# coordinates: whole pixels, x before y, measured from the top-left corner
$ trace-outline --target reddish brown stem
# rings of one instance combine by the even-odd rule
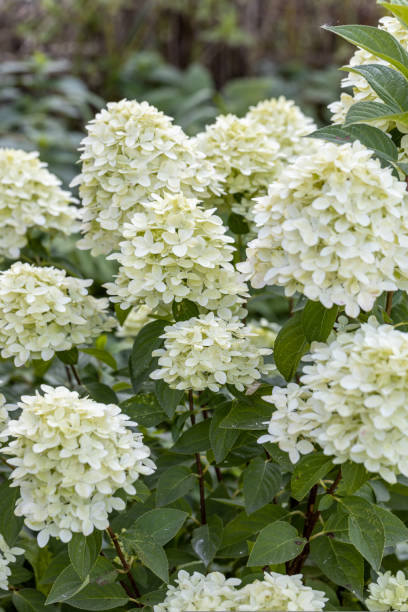
[[[388,293],[387,291],[386,305],[386,309],[385,309],[388,316],[391,317],[392,306],[393,304],[393,299],[394,291],[389,291]]]
[[[107,530],[123,567],[132,586],[136,598],[140,598],[140,593],[131,571],[131,569],[124,555],[119,542],[116,535],[113,531],[110,526],[107,529]],[[130,597],[128,589],[124,587],[127,593]],[[138,607],[142,607],[139,604]]]
[[[207,523],[206,514],[205,499],[204,482],[204,478],[201,460],[200,454],[195,452],[195,457],[197,469],[198,477],[199,475],[199,484],[200,506],[200,512],[201,524],[203,525]],[[194,412],[194,404],[193,393],[191,389],[188,392],[188,397],[190,414],[190,418],[192,426],[196,425],[196,420]]]
[[[77,370],[75,366],[76,365],[71,365],[70,367],[76,381],[79,386],[83,385],[79,375]]]

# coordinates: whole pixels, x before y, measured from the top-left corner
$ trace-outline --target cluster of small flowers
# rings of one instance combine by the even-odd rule
[[[203,152],[215,169],[218,176],[222,178],[222,186],[226,196],[209,200],[210,205],[230,208],[235,212],[252,219],[252,198],[266,193],[268,185],[277,177],[285,163],[289,162],[304,148],[303,137],[315,129],[313,121],[305,116],[293,102],[281,97],[277,99],[266,100],[251,108],[245,116],[241,118],[231,114],[218,116],[215,122],[195,137],[195,143],[198,149]]]
[[[7,440],[7,436],[5,432],[9,419],[9,411],[13,409],[13,406],[6,404],[6,400],[3,394],[0,394],[0,444]]]
[[[85,236],[78,244],[79,248],[92,249],[92,254],[107,253],[115,249],[122,236],[123,225],[150,200],[152,194],[161,195],[165,192],[183,193],[189,197],[205,197],[211,193],[220,194],[217,174],[212,166],[197,149],[179,126],[172,125],[173,120],[146,102],[139,103],[135,101],[123,100],[109,104],[88,124],[88,135],[82,142],[82,172],[71,185],[79,184],[82,203],[82,230]]]
[[[151,451],[143,443],[143,435],[128,428],[135,424],[115,405],[98,403],[88,398],[80,398],[78,394],[63,387],[54,388],[42,385],[43,395],[23,396],[19,405],[22,411],[18,419],[9,421],[5,432],[13,438],[1,452],[11,456],[9,463],[16,467],[11,474],[12,486],[20,486],[20,496],[16,504],[15,515],[24,516],[27,527],[39,532],[38,543],[40,547],[45,546],[50,536],[58,537],[64,542],[68,542],[74,533],[91,534],[94,528],[102,530],[108,527],[108,514],[114,510],[123,510],[126,504],[121,497],[114,497],[117,491],[122,488],[130,495],[135,494],[134,482],[142,475],[150,475],[155,469],[155,465],[149,457]]]
[[[237,267],[249,276],[254,287],[259,288],[267,284],[284,286],[286,295],[291,296],[298,290],[311,300],[318,300],[329,309],[333,304],[344,305],[347,316],[357,317],[361,309],[368,311],[373,308],[375,300],[382,292],[408,288],[408,210],[406,204],[406,185],[393,176],[390,168],[382,168],[379,160],[374,158],[371,151],[359,143],[339,145],[322,142],[315,153],[298,157],[294,163],[283,170],[278,180],[269,187],[268,195],[259,199],[255,207],[255,219],[259,235],[247,246],[247,261]]]
[[[205,576],[197,571],[190,575],[181,569],[176,580],[177,587],[169,584],[165,600],[161,603],[154,606],[154,612],[212,611],[257,611],[266,610],[283,612],[293,610],[319,612],[324,609],[326,599],[323,592],[315,590],[302,584],[302,575],[287,576],[273,572],[264,573],[264,580],[256,580],[240,589],[236,588],[241,583],[241,579],[227,578],[219,572],[211,572]]]
[[[131,309],[122,325],[118,325],[116,335],[118,338],[122,338],[133,341],[135,337],[144,326],[152,320],[151,316],[152,312],[151,309],[144,305]]]
[[[104,298],[97,299],[87,294],[87,287],[92,284],[92,280],[83,280],[67,276],[65,271],[50,267],[40,267],[16,262],[7,270],[0,273],[0,338],[1,354],[3,358],[13,357],[16,366],[20,366],[30,359],[50,360],[56,351],[68,350],[74,345],[79,345],[88,343],[101,332],[110,330],[115,324],[115,319],[107,315],[108,300]]]
[[[352,88],[352,95],[343,92],[339,101],[334,102],[329,105],[329,110],[333,113],[332,120],[334,124],[344,124],[347,113],[351,107],[358,102],[365,102],[369,101],[382,102],[363,76],[355,72],[350,72],[347,77],[343,79],[342,84],[344,88]],[[402,46],[408,52],[408,30],[396,17],[382,17],[379,21],[378,27],[392,35]],[[363,49],[359,49],[353,54],[348,66],[353,67],[376,64],[385,65],[391,67],[388,62]],[[408,133],[408,125],[398,122],[397,124],[392,120],[377,120],[375,121],[370,121],[370,124],[389,133],[395,126],[403,133]]]
[[[263,356],[271,354],[271,349],[257,347],[251,340],[251,332],[239,319],[235,318],[225,321],[209,313],[166,327],[163,334],[164,348],[153,351],[153,356],[159,357],[159,368],[149,375],[154,379],[164,379],[173,389],[192,389],[198,391],[208,388],[216,393],[222,385],[228,384],[235,385],[238,390],[243,391],[245,386],[260,378],[262,373],[266,373],[274,367],[263,363]]]
[[[403,571],[398,571],[395,576],[389,571],[379,574],[376,582],[372,583],[368,586],[369,592],[369,596],[365,603],[368,609],[372,611],[386,612],[391,611],[406,611],[408,608],[408,580]]]
[[[78,215],[78,208],[70,205],[76,201],[69,192],[61,190],[60,181],[46,169],[46,164],[40,161],[36,152],[28,153],[22,150],[6,149],[0,149],[0,222],[2,229],[0,240],[0,256],[14,259],[19,257],[20,251],[27,243],[27,233],[30,228],[38,227],[42,229],[57,230],[69,235],[80,227],[76,222]]]
[[[120,243],[121,253],[112,255],[121,265],[116,281],[106,285],[112,301],[120,302],[123,308],[135,305],[145,305],[152,310],[164,305],[187,298],[205,309],[218,311],[219,315],[228,318],[241,309],[244,298],[248,296],[247,287],[241,275],[236,272],[230,261],[233,255],[232,238],[228,236],[220,218],[212,214],[214,210],[204,210],[199,207],[196,200],[187,198],[181,194],[172,195],[167,194],[163,197],[152,194],[149,208],[142,212],[134,214],[130,223],[125,223],[123,233],[125,240]]]
[[[276,339],[279,332],[281,328],[281,325],[275,322],[268,321],[266,318],[261,318],[258,322],[254,320],[250,321],[247,326],[252,336],[252,341],[256,346],[273,348]]]
[[[24,550],[18,547],[10,547],[7,543],[2,535],[0,533],[0,590],[8,591],[8,581],[11,571],[9,565],[10,563],[14,563],[16,560],[16,555],[20,555],[24,553]]]
[[[304,367],[304,373],[299,380],[303,386],[291,384],[285,389],[274,388],[272,395],[264,399],[275,405],[267,435],[260,437],[260,442],[277,442],[282,450],[289,452],[292,461],[296,462],[301,454],[311,452],[313,442],[321,446],[325,454],[332,456],[335,463],[342,463],[348,460],[358,463],[363,463],[367,470],[379,474],[386,482],[395,483],[399,472],[408,477],[408,448],[406,442],[406,433],[408,426],[408,383],[406,375],[408,364],[408,335],[389,325],[379,325],[374,317],[370,317],[369,321],[354,332],[342,332],[330,343],[313,343],[307,360],[313,363]]]

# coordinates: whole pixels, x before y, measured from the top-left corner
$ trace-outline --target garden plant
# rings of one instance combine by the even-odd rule
[[[327,36],[338,35],[358,47],[347,66],[340,100],[331,104],[332,124],[319,129],[294,102],[283,97],[262,101],[241,117],[224,113],[193,137],[145,100],[110,101],[89,123],[79,151],[79,171],[68,192],[35,152],[0,148],[0,610],[24,612],[83,610],[144,610],[148,612],[289,610],[408,610],[408,0],[381,3],[390,13],[377,26],[326,26]],[[96,269],[102,260],[112,274],[102,283]]]

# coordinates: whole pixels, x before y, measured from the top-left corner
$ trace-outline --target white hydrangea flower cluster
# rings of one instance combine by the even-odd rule
[[[108,300],[104,298],[98,299],[88,295],[87,288],[92,284],[92,280],[83,280],[67,276],[65,271],[50,267],[40,267],[16,262],[7,270],[0,273],[0,340],[1,354],[3,358],[13,357],[16,366],[20,366],[30,359],[50,360],[56,351],[68,350],[74,345],[86,344],[103,331],[109,331],[115,324],[115,319],[107,315]]]
[[[132,99],[109,103],[88,125],[88,135],[82,142],[82,173],[73,181],[72,185],[78,184],[83,206],[82,215],[84,237],[78,244],[79,248],[88,249],[95,255],[115,250],[122,236],[123,225],[150,199],[151,194],[162,194],[164,190],[176,193],[181,192],[190,197],[206,197],[210,192],[220,193],[217,175],[213,167],[196,148],[180,127],[172,124],[172,119],[145,102],[140,103]]]
[[[167,589],[166,597],[163,602],[154,606],[154,612],[166,612],[205,611],[223,611],[236,610],[236,591],[235,587],[241,583],[241,579],[231,578],[226,578],[221,572],[210,572],[207,576],[195,571],[192,575],[182,569],[178,574],[176,581],[177,586],[169,585]]]
[[[149,209],[134,214],[130,223],[125,223],[123,233],[125,240],[119,244],[122,252],[109,256],[118,260],[121,266],[116,281],[105,285],[112,301],[121,303],[123,308],[145,305],[152,310],[187,298],[204,309],[217,311],[219,315],[228,318],[235,314],[243,314],[242,304],[248,295],[248,288],[242,277],[230,262],[233,256],[232,238],[227,235],[221,219],[213,214],[213,210],[203,210],[195,199],[187,198],[181,194],[167,194],[163,197],[152,194]]]
[[[159,358],[159,368],[150,374],[151,378],[165,380],[171,388],[201,390],[208,388],[216,393],[222,385],[231,384],[241,391],[274,367],[263,362],[263,357],[272,353],[271,349],[259,348],[251,342],[251,332],[243,323],[236,318],[226,321],[210,313],[165,327],[164,334],[160,337],[164,338],[164,348],[153,351],[152,355]]]
[[[311,119],[307,118],[293,102],[282,97],[278,99],[266,100],[251,108],[245,117],[240,118],[231,114],[218,116],[215,122],[207,127],[205,131],[196,136],[195,142],[199,150],[203,152],[221,177],[226,196],[221,199],[210,199],[210,205],[216,204],[220,209],[226,204],[227,208],[252,220],[252,198],[266,193],[267,187],[279,173],[283,165],[299,152],[301,139],[315,128]]]
[[[5,433],[9,418],[9,410],[13,408],[6,404],[6,400],[3,394],[0,394],[0,444],[6,440],[7,440],[7,436]]]
[[[302,575],[288,576],[273,572],[264,572],[264,580],[256,580],[240,589],[236,588],[241,583],[240,579],[232,578],[226,579],[224,575],[219,572],[211,572],[205,576],[197,571],[192,575],[181,569],[176,580],[176,586],[169,585],[166,596],[163,602],[154,606],[154,612],[169,612],[206,611],[210,612],[227,611],[282,611],[314,611],[319,612],[324,609],[327,599],[322,591],[318,591],[306,586],[302,582]]]
[[[386,482],[395,483],[398,473],[408,476],[408,448],[406,442],[406,433],[408,426],[408,383],[406,375],[408,364],[408,335],[389,325],[379,325],[374,317],[370,317],[369,321],[353,332],[342,332],[330,343],[313,343],[310,355],[305,359],[313,364],[305,366],[300,382],[305,386],[289,385],[288,390],[275,390],[267,400],[275,404],[276,410],[272,415],[267,435],[261,437],[260,441],[278,442],[283,451],[292,449],[291,460],[297,461],[296,449],[299,453],[308,452],[307,441],[319,444],[326,455],[333,456],[334,463],[342,463],[348,460],[358,463],[363,463],[367,470],[379,474]]]
[[[368,609],[372,611],[404,611],[408,610],[408,580],[403,571],[398,571],[395,576],[389,571],[379,574],[376,582],[369,584],[368,588],[369,592],[369,596],[365,602]]]
[[[108,514],[114,510],[124,510],[126,503],[114,494],[122,489],[132,496],[135,492],[134,482],[142,475],[151,475],[155,469],[155,465],[149,457],[151,451],[143,443],[143,434],[131,431],[130,426],[135,425],[116,405],[98,403],[88,398],[80,398],[78,394],[63,387],[53,388],[43,384],[44,395],[22,396],[19,406],[22,410],[19,420],[11,420],[6,431],[13,439],[2,452],[11,456],[9,463],[16,467],[11,474],[12,486],[20,486],[20,497],[17,501],[15,515],[24,517],[26,525],[39,533],[37,537],[39,546],[45,546],[50,536],[58,537],[64,542],[68,542],[74,533],[90,534],[95,528],[102,530],[108,527]]]
[[[347,113],[353,104],[368,101],[383,102],[374,91],[363,76],[354,72],[350,72],[342,81],[342,88],[352,88],[352,95],[346,93],[342,93],[339,101],[331,103],[328,108],[332,113],[332,122],[336,124],[344,124]],[[392,35],[403,47],[408,52],[408,29],[397,18],[385,16],[380,19],[378,27]],[[389,63],[382,59],[363,49],[357,49],[350,60],[349,66],[354,67],[371,64],[379,64],[391,67]],[[396,125],[395,121],[383,120],[370,121],[371,126],[372,125],[387,132],[391,131]],[[400,131],[404,133],[408,132],[407,124],[398,123],[397,126]]]
[[[68,234],[78,230],[80,225],[75,221],[78,217],[78,209],[70,204],[76,202],[70,193],[61,189],[61,182],[51,173],[46,168],[47,164],[40,161],[37,152],[27,152],[16,149],[0,148],[0,222],[2,229],[0,237],[0,256],[16,259],[20,256],[20,251],[27,243],[27,233],[30,228],[36,227],[47,230],[56,230]]]
[[[376,299],[382,292],[408,288],[408,209],[405,183],[396,179],[389,168],[382,168],[378,159],[373,158],[371,151],[358,142],[339,146],[329,142],[321,144],[316,152],[309,156],[300,156],[294,163],[283,170],[278,180],[269,187],[268,195],[259,199],[255,207],[255,218],[259,235],[248,245],[246,262],[238,265],[239,270],[248,274],[254,287],[259,288],[267,284],[284,286],[287,297],[298,291],[329,308],[334,304],[344,305],[347,316],[357,317],[361,309],[367,311],[372,309]]]
[[[16,555],[24,554],[24,550],[18,547],[9,547],[4,538],[0,533],[0,590],[8,591],[8,582],[11,571],[9,567],[9,563],[14,563],[16,560]]]
[[[327,599],[324,592],[313,589],[303,584],[301,574],[295,575],[285,575],[274,572],[264,572],[264,580],[256,580],[242,588],[239,592],[239,605],[236,609],[244,612],[259,611],[320,611],[324,609]]]

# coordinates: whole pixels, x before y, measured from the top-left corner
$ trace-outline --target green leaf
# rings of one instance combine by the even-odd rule
[[[217,407],[210,422],[209,439],[210,437],[211,448],[214,454],[215,461],[217,464],[222,462],[229,453],[237,440],[240,434],[239,430],[230,430],[220,427],[220,423],[226,418],[230,411],[231,407],[231,402],[226,402]]]
[[[306,540],[298,535],[297,530],[291,524],[281,521],[275,521],[263,529],[259,534],[252,549],[248,562],[248,566],[260,566],[283,563],[296,557],[303,550]]]
[[[52,606],[45,608],[45,597],[42,593],[31,588],[21,589],[12,593],[12,601],[18,612],[44,612],[44,610],[48,610],[51,612],[58,609],[54,606]]]
[[[182,434],[176,443],[172,448],[172,452],[177,453],[185,454],[198,453],[207,451],[210,447],[209,431],[210,429],[210,420],[207,419],[192,426]]]
[[[302,320],[302,312],[296,312],[293,317],[288,320],[279,332],[274,344],[274,357],[277,368],[287,381],[291,381],[296,372],[301,358],[309,348],[309,344],[305,335]]]
[[[249,232],[249,226],[247,221],[244,216],[236,213],[231,213],[228,218],[227,223],[228,226],[231,231],[236,234],[239,235],[245,234]]]
[[[372,149],[375,154],[382,162],[389,164],[398,160],[398,149],[391,139],[381,130],[373,126],[362,124],[357,124],[346,127],[330,126],[320,129],[312,133],[309,137],[320,138],[338,144],[343,144],[347,142],[352,142],[358,140],[369,149]]]
[[[2,535],[9,546],[13,546],[22,528],[24,519],[20,517],[15,516],[14,511],[16,502],[20,495],[18,487],[10,487],[7,481],[0,485],[0,534]]]
[[[238,400],[233,400],[231,403],[231,409],[225,418],[220,422],[219,426],[220,428],[236,430],[265,430],[265,422],[269,422],[272,413],[272,409],[271,405],[264,401],[258,402],[254,405]]]
[[[114,307],[116,316],[121,327],[124,323],[127,317],[131,311],[133,307],[132,306],[126,309],[122,309],[120,305],[121,304],[115,303]]]
[[[136,394],[144,381],[155,367],[156,359],[152,357],[152,352],[157,349],[162,345],[162,340],[160,337],[163,333],[164,329],[169,323],[163,320],[154,320],[143,327],[136,336],[133,346],[130,361],[130,375],[133,388]]]
[[[67,365],[75,365],[78,361],[79,353],[78,348],[74,346],[70,349],[65,351],[59,351],[55,354],[61,362]]]
[[[400,519],[393,513],[377,505],[373,505],[372,508],[375,511],[383,526],[385,537],[385,547],[389,547],[394,546],[399,543],[408,540],[408,529]]]
[[[223,536],[222,547],[230,546],[248,539],[249,537],[258,532],[272,522],[280,519],[287,513],[279,506],[274,504],[270,504],[258,510],[249,516],[245,511],[241,512],[235,517],[225,526]]]
[[[117,368],[117,364],[115,359],[108,351],[96,348],[80,348],[81,352],[88,354],[93,357],[102,362],[106,364],[116,371]]]
[[[185,298],[180,302],[173,301],[172,306],[172,311],[174,318],[176,322],[188,320],[188,319],[199,316],[199,309],[195,303]]]
[[[408,110],[408,80],[399,72],[387,66],[378,64],[369,64],[357,66],[349,66],[342,68],[346,71],[356,73],[364,77],[368,83],[378,96],[384,102],[395,110],[395,112]]]
[[[309,342],[316,341],[325,342],[333,328],[339,309],[336,305],[329,309],[325,308],[321,303],[308,300],[305,307],[302,312],[302,323],[305,335],[308,341]]]
[[[185,466],[172,466],[161,474],[157,484],[156,501],[158,506],[163,506],[173,502],[187,494],[196,485],[196,479],[195,475],[191,473],[190,469]]]
[[[70,598],[67,603],[72,607],[87,610],[110,610],[127,604],[128,600],[124,590],[120,585],[113,583],[101,586],[97,584],[90,584],[83,589],[76,595]]]
[[[109,386],[99,382],[87,382],[84,386],[88,392],[91,398],[98,402],[108,404],[118,404],[119,402],[118,398],[115,392]]]
[[[68,551],[70,560],[73,567],[80,578],[84,580],[91,570],[100,552],[102,544],[102,532],[95,530],[88,536],[75,533],[68,545]]]
[[[408,112],[396,112],[394,108],[379,102],[371,101],[365,102],[358,102],[352,105],[347,113],[345,127],[347,127],[353,124],[381,120],[398,121],[399,123],[406,124],[408,123]]]
[[[265,461],[262,457],[255,457],[245,469],[243,473],[243,488],[246,512],[249,515],[269,503],[280,490],[281,482],[281,473],[278,467],[269,461]]]
[[[197,528],[193,531],[192,544],[193,549],[197,555],[203,562],[206,567],[212,562],[221,544],[223,532],[223,520],[215,514],[209,518],[208,523]]]
[[[342,495],[351,495],[355,492],[371,477],[365,468],[363,464],[359,464],[349,461],[341,465],[342,475],[340,483],[336,491],[337,494]]]
[[[385,31],[373,26],[351,25],[346,25],[342,26],[322,26],[327,30],[332,32],[340,36],[349,42],[357,46],[370,52],[377,57],[382,59],[389,63],[399,70],[404,76],[408,77],[408,54],[402,46],[392,35]]]
[[[132,554],[136,554],[140,561],[161,579],[165,582],[169,582],[168,567],[168,561],[163,547],[159,545],[153,537],[135,526],[125,532],[122,538],[124,547],[127,553]]]
[[[63,601],[67,601],[69,598],[77,593],[89,583],[89,575],[84,579],[80,578],[72,565],[68,565],[59,575],[52,586],[46,601],[46,605]]]
[[[170,388],[168,384],[164,381],[160,379],[160,380],[155,381],[155,394],[160,405],[162,409],[169,418],[173,417],[176,409],[182,402],[184,394],[184,391]]]
[[[46,568],[40,580],[39,584],[46,585],[54,582],[57,577],[70,563],[68,551],[65,549],[53,557],[51,561]]]
[[[382,523],[377,514],[375,509],[371,503],[360,497],[354,496],[342,498],[342,504],[349,514],[348,525],[349,538],[355,547],[372,566],[375,570],[379,570],[384,552],[385,538],[384,529]]]
[[[310,546],[311,558],[320,570],[334,583],[344,587],[356,594],[359,598],[363,598],[364,576],[364,562],[363,558],[351,544],[340,542],[329,536],[321,536],[311,541]]]
[[[183,525],[188,515],[187,513],[177,509],[169,508],[159,508],[147,512],[137,519],[134,525],[137,529],[148,533],[160,546],[164,546],[176,535]]]
[[[158,403],[154,394],[140,394],[140,393],[120,403],[122,410],[141,426],[146,427],[152,427],[166,420],[166,415]]]
[[[304,455],[296,465],[291,480],[291,488],[292,496],[299,501],[301,501],[314,485],[320,481],[333,467],[331,459],[326,456],[321,452],[315,452],[309,455]]]
[[[390,2],[379,2],[379,4],[391,12],[406,25],[408,26],[408,5],[404,4],[400,0],[396,3]]]

